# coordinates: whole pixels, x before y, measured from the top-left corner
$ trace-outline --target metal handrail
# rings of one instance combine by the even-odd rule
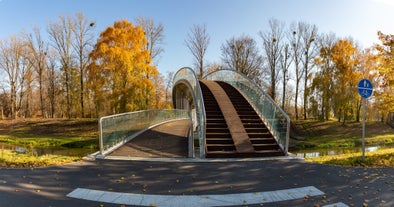
[[[147,110],[130,112],[106,116],[100,118],[98,122],[99,130],[99,140],[100,150],[101,156],[104,156],[126,143],[140,134],[145,131],[153,127],[164,123],[170,121],[181,119],[190,119],[190,115],[188,111],[184,110],[165,109],[163,110],[153,109],[155,110]]]
[[[210,80],[218,81],[222,81],[230,84],[239,90],[250,103],[254,107],[261,117],[275,138],[278,142],[280,146],[287,156],[288,151],[290,132],[290,119],[280,106],[259,86],[253,81],[245,75],[237,71],[229,69],[223,69],[221,70],[212,72],[206,75],[203,79]],[[279,123],[273,122],[277,120],[275,111],[277,110],[283,116],[286,123],[286,133],[284,142],[281,132],[275,126]],[[267,114],[264,113],[263,108],[269,109],[266,104],[267,101],[275,110],[272,117],[267,117]],[[236,80],[235,76],[236,76],[242,80]],[[251,84],[250,87],[243,83]],[[261,98],[259,94],[263,95]],[[253,90],[252,92],[247,90]],[[283,122],[278,124],[284,124]]]

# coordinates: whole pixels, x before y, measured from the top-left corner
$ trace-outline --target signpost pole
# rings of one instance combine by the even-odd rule
[[[362,98],[362,162],[364,162],[365,158],[365,127],[366,111],[366,98]]]
[[[362,98],[362,162],[364,162],[365,158],[365,128],[366,110],[366,99],[370,97],[371,96],[373,92],[373,88],[372,84],[369,80],[365,79],[362,79],[358,84],[358,91],[360,95]]]

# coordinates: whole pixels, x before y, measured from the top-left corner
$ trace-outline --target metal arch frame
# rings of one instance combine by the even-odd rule
[[[206,122],[206,115],[204,102],[201,89],[198,78],[197,77],[194,71],[194,70],[189,67],[182,67],[182,68],[178,70],[174,76],[174,80],[176,79],[178,74],[183,71],[187,71],[191,73],[195,82],[195,89],[193,89],[193,87],[190,83],[190,81],[184,78],[177,79],[172,88],[172,94],[174,94],[174,90],[175,90],[177,85],[180,84],[185,84],[191,93],[193,98],[194,107],[196,108],[197,127],[197,131],[199,136],[200,158],[205,158],[206,154],[205,144]],[[200,94],[201,102],[202,103],[198,104],[196,96],[198,94]],[[202,112],[201,114],[197,112],[197,107],[198,107],[200,106]],[[192,147],[193,151],[193,158],[194,156],[194,137],[192,143],[193,145]],[[173,105],[176,106],[176,100],[172,97],[173,101]],[[192,120],[192,128],[194,133],[194,120]],[[203,123],[201,124],[199,120],[200,120],[202,119]],[[192,115],[189,117],[193,117]]]

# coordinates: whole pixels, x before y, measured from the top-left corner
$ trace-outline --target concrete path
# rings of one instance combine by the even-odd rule
[[[30,169],[0,169],[0,206],[50,206],[54,207],[69,206],[126,206],[118,203],[107,203],[99,200],[93,201],[73,197],[66,197],[73,192],[78,194],[77,189],[84,189],[90,192],[107,192],[122,193],[126,195],[146,195],[148,199],[150,195],[171,196],[178,197],[182,195],[192,196],[205,195],[227,195],[232,194],[236,197],[242,194],[253,195],[259,195],[263,198],[264,193],[289,189],[301,189],[310,187],[317,190],[306,190],[310,192],[320,191],[324,194],[310,195],[290,200],[257,203],[251,204],[247,198],[241,205],[234,206],[352,206],[379,206],[390,207],[394,206],[394,168],[370,169],[332,166],[313,164],[297,159],[282,159],[280,160],[240,161],[216,162],[172,162],[117,160],[107,160],[85,161],[62,166]],[[189,204],[180,202],[177,206],[189,206]],[[135,197],[126,197],[132,199]]]

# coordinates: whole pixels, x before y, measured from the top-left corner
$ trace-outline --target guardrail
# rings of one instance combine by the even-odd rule
[[[99,120],[99,134],[100,150],[101,156],[104,156],[121,146],[148,129],[160,124],[170,121],[181,119],[190,119],[189,111],[183,110],[143,110],[145,111],[140,111],[125,113],[102,117]]]
[[[253,81],[240,72],[233,70],[228,70],[226,69],[213,72],[205,76],[204,79],[208,80],[217,81],[222,81],[230,84],[239,90],[251,104],[255,109],[258,113],[264,122],[279,144],[281,148],[287,156],[288,151],[290,131],[290,119],[287,115],[272,99],[265,91]]]
[[[177,72],[174,76],[174,87],[175,89],[176,85],[182,83],[188,86],[189,90],[192,92],[194,109],[191,110],[193,114],[190,116],[193,118],[193,122],[195,127],[193,127],[193,134],[197,134],[199,145],[199,158],[205,158],[206,151],[205,148],[205,141],[206,119],[205,108],[201,90],[198,79],[194,71],[191,68],[185,67],[177,71]],[[174,105],[175,107],[176,100],[174,100]],[[174,94],[174,88],[172,93]],[[194,144],[193,147],[194,149]]]

